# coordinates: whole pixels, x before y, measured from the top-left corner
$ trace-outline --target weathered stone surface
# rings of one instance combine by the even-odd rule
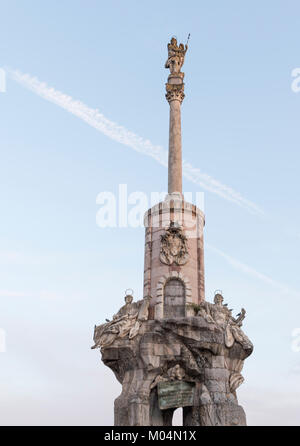
[[[220,381],[225,382],[229,379],[230,373],[227,369],[223,368],[206,368],[204,373],[205,379],[210,380]]]
[[[192,426],[245,425],[246,421],[244,411],[238,404],[235,387],[241,383],[240,373],[244,360],[251,352],[236,341],[231,348],[225,346],[224,330],[216,324],[208,323],[203,316],[142,321],[139,333],[133,338],[116,338],[112,344],[101,348],[102,360],[115,374],[122,385],[122,393],[115,401],[115,425],[158,426],[171,425],[173,410],[180,404],[184,406],[183,424]],[[186,407],[186,401],[178,395],[178,401],[174,401],[174,393],[170,392],[169,399],[166,390],[164,394],[165,404],[159,402],[158,387],[166,389],[175,385],[188,387],[193,386],[193,399],[191,407]]]

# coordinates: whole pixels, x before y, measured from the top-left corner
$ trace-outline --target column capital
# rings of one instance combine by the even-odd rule
[[[181,104],[185,96],[184,91],[184,83],[178,84],[171,84],[167,83],[166,86],[166,98],[170,105],[170,102],[176,100],[180,102],[180,104]]]

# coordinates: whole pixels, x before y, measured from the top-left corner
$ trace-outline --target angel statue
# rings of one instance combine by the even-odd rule
[[[138,302],[133,302],[133,297],[130,293],[125,296],[125,303],[118,312],[114,315],[112,320],[110,321],[106,319],[106,323],[95,327],[94,334],[94,340],[95,344],[92,348],[106,347],[110,345],[118,338],[124,338],[128,336],[129,339],[133,339],[138,333],[142,322],[148,319],[148,313],[150,300],[150,296],[146,297]]]
[[[201,303],[199,308],[198,315],[203,317],[209,323],[214,323],[221,327],[224,331],[225,339],[225,343],[226,347],[231,348],[235,341],[241,344],[245,350],[251,349],[253,348],[252,344],[248,338],[243,332],[241,328],[246,312],[243,308],[235,319],[232,315],[232,310],[227,308],[227,304],[223,304],[223,297],[220,293],[216,293],[214,299],[214,304],[205,301]]]
[[[175,74],[180,75],[181,78],[185,74],[180,71],[184,63],[184,60],[186,52],[188,48],[188,43],[184,46],[181,42],[181,44],[177,45],[177,39],[173,36],[171,40],[168,44],[168,58],[165,64],[165,68],[169,68],[170,70],[171,75]]]

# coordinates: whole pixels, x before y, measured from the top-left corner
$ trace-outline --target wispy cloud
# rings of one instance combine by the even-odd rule
[[[163,166],[167,167],[167,160],[168,156],[167,152],[162,146],[152,144],[150,140],[143,138],[112,121],[108,119],[97,109],[90,108],[82,102],[74,99],[72,97],[61,92],[32,76],[21,72],[17,70],[7,69],[11,78],[43,98],[61,107],[76,116],[108,137],[140,153],[151,157]],[[248,212],[259,215],[265,214],[256,204],[248,200],[238,192],[195,167],[185,160],[183,162],[183,174],[187,179],[208,191],[247,210]]]
[[[257,279],[262,281],[271,286],[277,289],[281,292],[290,296],[295,297],[299,299],[300,293],[290,288],[286,285],[282,283],[277,281],[266,275],[259,272],[253,268],[249,266],[230,256],[221,250],[207,243],[206,242],[206,247],[217,254],[222,257],[232,266],[238,270],[243,272]]]

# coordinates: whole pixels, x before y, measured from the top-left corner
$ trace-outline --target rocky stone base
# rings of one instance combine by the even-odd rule
[[[193,396],[191,405],[183,407],[183,426],[236,426],[247,425],[244,410],[237,404],[236,389],[243,381],[241,374],[244,360],[251,354],[253,347],[248,344],[247,348],[236,341],[231,348],[226,347],[224,330],[216,324],[208,322],[200,316],[181,318],[154,320],[149,320],[142,323],[138,335],[132,339],[124,338],[118,338],[108,347],[102,347],[101,351],[104,364],[111,368],[122,385],[122,393],[115,401],[115,425],[122,426],[171,426],[173,413],[177,406],[163,409],[158,392],[159,383],[169,383],[181,381],[193,384]],[[172,403],[167,399],[164,404]]]

